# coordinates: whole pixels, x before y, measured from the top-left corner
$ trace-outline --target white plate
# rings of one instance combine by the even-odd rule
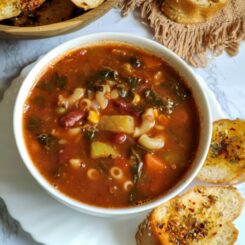
[[[142,214],[135,216],[113,219],[99,218],[86,215],[77,212],[61,204],[50,196],[36,183],[22,163],[16,148],[12,127],[12,119],[13,107],[16,95],[20,85],[26,75],[33,66],[33,64],[24,69],[18,78],[14,80],[11,86],[6,92],[3,100],[0,105],[0,157],[1,161],[0,168],[0,195],[5,201],[11,215],[20,222],[24,230],[28,231],[36,241],[49,245],[124,245],[135,245],[134,235],[137,229],[137,225],[143,220],[146,214]],[[212,93],[200,77],[200,82],[206,91],[208,95],[212,111],[213,120],[225,117]],[[241,232],[245,225],[245,212],[235,221],[237,227]],[[238,240],[236,244],[240,245],[244,245],[245,237],[244,233],[240,232]],[[239,190],[245,195],[245,184],[238,186]],[[195,180],[191,186],[201,182]]]

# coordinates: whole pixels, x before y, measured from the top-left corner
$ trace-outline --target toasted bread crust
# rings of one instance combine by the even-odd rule
[[[46,0],[1,0],[0,3],[0,20],[8,19],[19,15],[24,11],[31,11],[41,6]]]
[[[155,235],[152,228],[153,228],[149,218],[149,216],[139,225],[138,230],[135,236],[137,245],[161,245],[161,244],[157,236],[155,236]]]
[[[136,237],[137,245],[170,245],[181,244],[186,245],[193,244],[200,245],[211,244],[215,245],[220,243],[222,240],[224,245],[234,244],[238,236],[238,231],[231,222],[240,215],[242,210],[244,201],[239,192],[234,187],[228,186],[214,186],[212,187],[198,186],[181,196],[178,196],[153,210],[147,218],[139,227]]]
[[[223,119],[213,123],[213,129],[212,140],[211,144],[207,158],[203,167],[198,174],[198,178],[203,181],[211,183],[228,184],[236,184],[241,183],[245,181],[245,121],[240,119],[232,120],[227,119]]]
[[[214,0],[216,1],[210,0],[208,4],[208,5],[197,2],[194,0],[164,0],[161,8],[163,13],[172,20],[179,23],[186,24],[191,24],[204,22],[211,18],[227,4],[228,0]]]
[[[95,8],[104,2],[104,0],[71,0],[77,7],[82,8],[85,10],[86,10],[90,9]]]

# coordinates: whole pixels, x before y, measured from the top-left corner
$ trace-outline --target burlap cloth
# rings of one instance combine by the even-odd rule
[[[142,18],[147,21],[147,22],[154,31],[155,38],[165,46],[172,50],[192,65],[198,67],[206,66],[208,57],[215,55],[218,55],[225,51],[231,56],[236,55],[239,51],[239,45],[242,40],[245,40],[245,0],[230,0],[226,7],[215,16],[207,22],[198,24],[187,25],[174,22],[164,16],[159,7],[162,1],[154,0],[121,0],[121,4],[123,15],[125,15],[130,11],[139,8]]]

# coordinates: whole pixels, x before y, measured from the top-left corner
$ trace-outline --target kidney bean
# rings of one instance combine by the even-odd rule
[[[122,133],[116,133],[118,134],[114,134],[112,140],[115,144],[121,144],[126,141],[127,137],[127,135]]]
[[[131,110],[131,105],[125,101],[123,100],[115,100],[114,103],[115,106],[118,107],[121,112],[130,112]]]
[[[68,113],[60,118],[59,122],[62,127],[69,128],[75,126],[76,123],[80,121],[80,120],[84,118],[85,114],[85,112],[81,111],[72,111]]]

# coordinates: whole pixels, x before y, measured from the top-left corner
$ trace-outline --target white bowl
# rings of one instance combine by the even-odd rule
[[[156,42],[140,37],[129,34],[109,33],[100,33],[81,37],[67,42],[54,49],[44,56],[34,67],[30,72],[24,81],[19,91],[16,101],[14,111],[14,133],[18,149],[24,163],[32,175],[43,188],[55,198],[66,205],[84,213],[100,216],[108,217],[122,215],[134,214],[151,209],[169,200],[178,194],[191,183],[204,163],[207,154],[211,139],[211,133],[212,125],[210,109],[205,93],[199,83],[197,78],[191,69],[174,53]],[[193,163],[189,169],[178,183],[174,186],[165,194],[161,197],[148,203],[139,206],[122,208],[103,208],[90,205],[79,202],[67,196],[56,189],[42,176],[32,161],[29,155],[24,141],[24,137],[22,128],[23,112],[23,106],[30,91],[35,84],[38,78],[48,65],[54,62],[68,51],[80,48],[80,47],[95,44],[99,42],[109,42],[115,42],[119,41],[141,47],[155,55],[161,57],[182,76],[191,90],[198,108],[200,119],[200,138],[197,153]]]

